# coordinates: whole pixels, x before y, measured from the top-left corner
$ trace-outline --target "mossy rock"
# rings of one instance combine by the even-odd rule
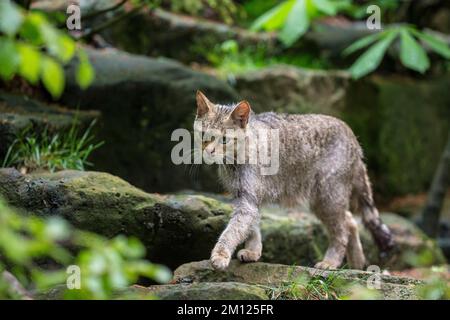
[[[148,258],[155,262],[161,263],[173,268],[189,261],[207,259],[218,237],[225,227],[232,212],[231,205],[203,195],[164,195],[147,193],[110,174],[97,172],[63,171],[52,174],[48,173],[39,173],[23,175],[14,169],[0,169],[0,192],[12,205],[41,216],[59,215],[77,227],[111,237],[121,234],[138,237],[147,248]],[[317,218],[311,214],[299,212],[288,212],[272,207],[262,209],[263,261],[278,263],[311,266],[321,258],[327,247],[327,238],[324,228]],[[395,215],[385,215],[385,220],[392,230],[399,249],[386,261],[380,261],[376,247],[367,232],[362,232],[363,245],[370,264],[375,264],[393,269],[401,269],[423,261],[427,264],[439,264],[445,261],[439,248],[416,227],[405,219]],[[415,253],[418,257],[413,259]]]
[[[346,107],[341,116],[352,128],[360,141],[365,153],[374,188],[377,194],[386,198],[412,193],[427,192],[440,157],[444,149],[450,127],[450,98],[447,93],[450,86],[450,78],[448,75],[434,78],[416,79],[401,77],[388,77],[374,76],[353,83],[348,89]]]
[[[150,11],[142,10],[134,15],[133,19],[119,22],[101,33],[108,42],[121,49],[129,52],[151,56],[163,56],[187,63],[195,61],[205,61],[205,56],[219,44],[231,39],[235,40],[241,48],[249,46],[253,47],[264,48],[269,52],[280,46],[275,35],[271,33],[262,33],[252,32],[245,29],[210,20],[174,13],[158,8]]]
[[[272,264],[259,262],[255,263],[242,263],[237,260],[233,260],[228,268],[224,271],[217,271],[212,268],[209,261],[204,261],[194,262],[185,264],[176,269],[174,273],[174,282],[179,283],[207,283],[216,282],[223,283],[229,281],[233,283],[238,282],[262,286],[270,291],[296,282],[305,277],[310,278],[320,278],[324,280],[332,278],[333,283],[338,284],[334,290],[343,295],[348,294],[354,287],[366,287],[372,280],[375,273],[355,270],[330,270],[328,271],[305,267],[276,264]],[[374,297],[379,299],[398,300],[409,300],[418,298],[416,291],[417,287],[423,284],[422,281],[410,278],[377,274],[380,285],[380,288],[373,288]]]
[[[259,286],[244,283],[234,282],[212,282],[208,283],[204,282],[203,283],[154,285],[147,287],[136,285],[114,292],[111,299],[116,300],[268,300],[269,298],[264,289]],[[60,285],[45,291],[36,293],[34,297],[38,300],[63,300],[67,287]]]
[[[147,287],[139,287],[135,286],[126,292],[132,294],[136,294],[140,298],[148,296],[156,299],[167,300],[268,300],[265,290],[255,285],[236,282],[210,282],[212,283],[202,282],[204,283],[186,284],[158,285]]]

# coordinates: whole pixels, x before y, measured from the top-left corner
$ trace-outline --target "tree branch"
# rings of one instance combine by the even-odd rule
[[[82,20],[88,20],[111,11],[113,11],[123,6],[128,0],[122,0],[114,5],[104,9],[97,11],[91,13],[86,15],[82,16]]]
[[[146,6],[146,4],[142,4],[121,15],[111,19],[102,24],[99,25],[92,28],[85,33],[84,32],[81,36],[77,37],[77,40],[82,39],[90,38],[91,36],[100,32],[114,24],[133,15],[142,9]]]
[[[9,289],[15,294],[19,296],[22,300],[33,300],[33,298],[31,294],[27,291],[17,279],[14,275],[7,271],[2,271],[1,275],[4,281],[9,284]]]

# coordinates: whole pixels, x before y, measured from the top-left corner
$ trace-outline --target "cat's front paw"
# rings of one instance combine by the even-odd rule
[[[261,253],[247,249],[241,249],[237,254],[238,259],[243,262],[254,262],[258,261],[261,256]]]
[[[228,266],[230,262],[231,258],[231,253],[227,248],[222,245],[219,244],[213,249],[210,260],[212,265],[214,269],[219,270],[225,270]]]
[[[336,262],[328,260],[324,260],[317,263],[316,263],[314,267],[317,269],[332,270],[337,270],[340,264]]]

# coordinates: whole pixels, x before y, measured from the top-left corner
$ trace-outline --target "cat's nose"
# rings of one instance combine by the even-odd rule
[[[210,156],[214,155],[215,151],[215,147],[209,146],[208,145],[205,149],[205,150]]]

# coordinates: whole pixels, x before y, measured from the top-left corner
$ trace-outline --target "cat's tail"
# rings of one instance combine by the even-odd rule
[[[371,186],[367,173],[365,165],[361,160],[358,166],[358,171],[355,178],[354,187],[352,197],[352,206],[351,210],[354,212],[361,212],[363,223],[370,232],[380,250],[380,254],[383,256],[387,255],[395,246],[394,240],[391,232],[387,225],[382,222],[377,209],[374,204]]]

